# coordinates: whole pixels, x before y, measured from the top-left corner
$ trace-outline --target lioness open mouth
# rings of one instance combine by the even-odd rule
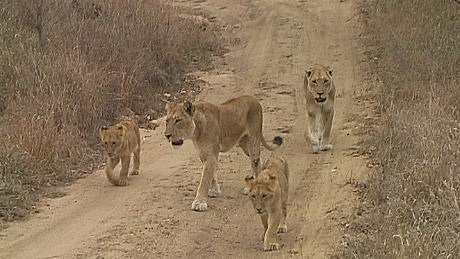
[[[175,146],[181,146],[183,144],[183,140],[175,140],[177,141],[172,141],[171,144]]]
[[[315,98],[316,102],[321,103],[326,101],[326,98],[322,97],[317,97],[319,98]]]

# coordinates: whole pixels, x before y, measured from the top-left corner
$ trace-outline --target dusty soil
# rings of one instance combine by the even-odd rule
[[[156,257],[273,258],[291,257],[314,258],[330,257],[336,248],[342,245],[343,230],[346,220],[358,203],[352,183],[363,178],[367,170],[365,160],[356,155],[360,138],[357,133],[362,125],[356,118],[368,116],[369,111],[357,99],[363,89],[359,68],[360,56],[354,17],[355,2],[351,0],[256,0],[226,0],[200,1],[185,0],[173,2],[178,6],[189,7],[213,17],[241,42],[222,58],[216,59],[216,69],[198,74],[207,83],[198,99],[217,103],[242,94],[252,94],[260,100],[264,109],[264,133],[267,138],[282,134],[286,143],[274,153],[287,158],[291,171],[288,211],[288,232],[280,235],[283,247],[277,252],[263,252],[261,239],[262,224],[253,210],[248,197],[241,194],[245,175],[251,173],[249,159],[237,148],[220,156],[218,174],[223,196],[208,201],[208,212],[195,212],[190,210],[201,173],[201,164],[191,143],[187,142],[180,150],[173,150],[163,136],[164,123],[156,131],[143,131],[144,141],[141,157],[141,175],[131,177],[130,185],[122,188],[111,186],[102,171],[98,171],[64,190],[68,195],[61,198],[45,201],[40,212],[27,221],[13,224],[1,234],[0,255],[5,258],[152,258]],[[333,150],[314,155],[304,137],[306,121],[302,85],[304,71],[311,63],[333,65],[337,90],[336,111],[332,134]],[[263,160],[272,154],[265,150],[262,154]]]

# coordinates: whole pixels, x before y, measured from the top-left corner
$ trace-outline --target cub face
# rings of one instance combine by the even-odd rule
[[[308,88],[306,90],[312,94],[314,98],[316,103],[323,103],[327,101],[328,95],[332,88],[333,87],[332,82],[332,78],[333,70],[329,67],[325,67],[321,65],[313,65],[310,69],[306,70],[305,78],[306,84],[304,87]]]
[[[275,193],[277,186],[277,181],[276,176],[263,174],[263,170],[255,180],[253,176],[248,176],[245,178],[246,184],[249,190],[248,195],[251,199],[252,205],[253,203],[254,208],[258,214],[263,214],[267,213],[267,209],[273,202],[275,197]]]
[[[123,141],[125,134],[125,130],[124,126],[120,125],[114,125],[112,126],[102,126],[100,129],[100,135],[102,142],[103,145],[109,157],[114,157],[120,155],[123,150],[122,151],[123,145]]]
[[[173,146],[180,146],[183,144],[184,140],[192,138],[195,130],[195,124],[193,120],[193,115],[195,111],[194,105],[190,102],[187,101],[183,103],[167,103],[165,108],[167,112],[166,118],[166,122],[165,137],[170,141]]]

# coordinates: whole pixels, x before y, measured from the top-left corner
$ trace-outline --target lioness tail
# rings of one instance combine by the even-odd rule
[[[282,145],[283,141],[282,137],[278,136],[275,136],[272,142],[275,145],[269,145],[265,140],[262,136],[262,138],[261,143],[262,141],[263,146],[267,149],[271,151],[275,150],[277,148]]]

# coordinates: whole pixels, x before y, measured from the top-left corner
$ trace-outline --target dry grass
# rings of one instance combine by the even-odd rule
[[[29,205],[21,202],[32,189],[38,190],[44,185],[53,185],[74,179],[76,175],[72,169],[84,169],[98,163],[100,158],[98,150],[98,129],[101,125],[113,122],[127,107],[137,114],[143,114],[152,109],[161,111],[164,105],[161,99],[164,92],[173,93],[183,90],[186,72],[194,68],[206,67],[213,55],[222,51],[220,39],[211,26],[204,26],[191,19],[181,18],[177,10],[158,1],[62,0],[9,0],[0,2],[0,49],[3,53],[0,57],[0,114],[2,121],[0,125],[0,138],[2,145],[13,148],[1,149],[0,156],[1,187],[0,192],[0,221],[16,219],[14,208]],[[28,186],[32,175],[44,180]]]
[[[369,35],[365,43],[369,45],[369,59],[378,60],[374,73],[380,81],[377,97],[379,104],[378,111],[382,116],[378,133],[373,136],[369,144],[378,148],[371,154],[375,164],[380,165],[362,190],[365,198],[362,207],[366,209],[365,217],[356,216],[352,222],[346,250],[342,256],[353,258],[455,258],[460,254],[460,101],[460,25],[459,4],[454,1],[443,0],[409,1],[388,0],[363,2],[362,11],[365,15],[362,20]]]

